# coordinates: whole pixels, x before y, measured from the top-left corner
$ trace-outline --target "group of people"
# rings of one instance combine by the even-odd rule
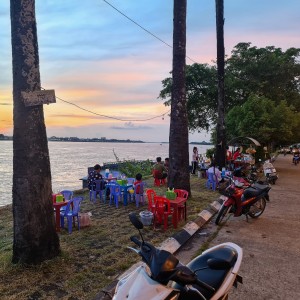
[[[239,158],[243,156],[242,151],[241,153],[241,149],[239,146],[233,153],[230,151],[228,145],[226,148],[226,162],[227,168],[231,170],[232,169],[234,168],[234,161],[239,159]],[[196,171],[198,167],[201,157],[198,152],[198,148],[197,147],[193,147],[192,160],[191,162],[192,166],[191,174],[196,174]],[[207,170],[208,173],[212,173],[216,175],[218,181],[222,181],[221,171],[219,169],[215,164],[213,159],[211,159],[211,163],[208,169]]]
[[[89,190],[95,190],[96,186],[96,180],[101,180],[101,184],[100,188],[101,190],[105,190],[107,182],[103,179],[103,177],[101,173],[101,166],[98,164],[96,164],[93,169],[93,170],[89,172],[88,179],[88,186]],[[142,175],[141,173],[137,173],[135,177],[135,182],[134,180],[133,186],[135,186],[140,183],[142,182]],[[106,197],[109,198],[110,194],[110,189],[106,189]],[[139,193],[139,190],[140,186],[137,186],[136,193]]]
[[[156,160],[156,162],[153,167],[153,177],[159,179],[163,179],[167,178],[168,174],[169,164],[169,158],[165,158],[164,164],[162,161],[161,157],[157,157]]]

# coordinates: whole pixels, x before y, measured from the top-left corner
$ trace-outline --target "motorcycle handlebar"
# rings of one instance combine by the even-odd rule
[[[178,282],[181,284],[187,285],[188,284],[196,284],[201,287],[208,290],[208,291],[215,292],[215,288],[198,279],[195,273],[191,272],[192,271],[186,268],[188,267],[182,266],[179,271],[175,273],[172,279],[173,280],[176,282]]]
[[[131,236],[130,239],[130,240],[138,246],[141,247],[142,244],[140,240],[135,236]]]

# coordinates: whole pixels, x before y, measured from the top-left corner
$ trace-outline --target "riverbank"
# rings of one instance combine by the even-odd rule
[[[52,190],[55,192],[66,189],[71,190],[76,190],[82,188],[82,183],[81,178],[87,175],[87,168],[98,164],[102,165],[105,162],[116,162],[115,152],[121,162],[131,160],[142,161],[146,160],[155,161],[157,156],[161,156],[163,160],[169,156],[169,144],[149,143],[86,143],[80,142],[76,143],[72,142],[52,142],[48,144],[49,148],[52,180]],[[1,163],[0,182],[0,207],[4,205],[12,203],[13,149],[12,141],[0,141],[0,159]],[[199,146],[199,153],[206,153],[208,146]],[[189,145],[189,153],[192,153],[193,146]]]

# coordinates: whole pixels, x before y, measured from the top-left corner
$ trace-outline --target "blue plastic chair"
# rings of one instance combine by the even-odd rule
[[[59,192],[61,193],[59,194],[62,194],[65,200],[71,200],[73,196],[73,191],[69,190],[63,190]],[[66,208],[66,206],[62,206],[64,207],[61,207],[60,212],[64,212]]]
[[[73,191],[69,190],[63,190],[59,193],[62,194],[65,200],[71,200],[73,196]]]
[[[108,185],[110,189],[110,200],[109,205],[111,205],[114,200],[114,202],[115,204],[118,209],[119,198],[120,200],[122,197],[122,191],[121,187],[118,183],[112,182],[108,184]]]
[[[138,208],[140,203],[144,204],[144,182],[143,182],[136,184],[134,187],[134,196],[136,204],[136,208],[137,206]],[[138,194],[137,192],[138,190]]]
[[[129,184],[133,184],[135,182],[135,178],[127,178],[127,183]]]
[[[207,178],[206,187],[209,189],[213,189],[211,190],[215,191],[217,186],[218,186],[218,183],[216,175],[212,173],[207,172]]]
[[[69,200],[68,205],[67,203],[65,211],[60,213],[61,225],[62,228],[64,228],[64,220],[65,216],[67,219],[68,227],[68,231],[69,235],[72,231],[72,227],[73,223],[74,220],[74,227],[75,225],[75,218],[77,218],[78,230],[80,230],[80,219],[78,215],[79,213],[81,201],[83,201],[83,197],[74,197],[73,199]]]
[[[94,181],[95,185],[95,188],[94,186],[92,191],[91,189],[90,191],[89,197],[90,195],[90,201],[93,201],[94,204],[97,200],[97,194],[99,194],[99,196],[100,200],[104,199],[103,201],[105,202],[106,195],[105,182],[103,179],[99,179]]]

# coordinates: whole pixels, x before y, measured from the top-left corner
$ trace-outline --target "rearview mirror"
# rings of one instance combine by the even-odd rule
[[[139,230],[142,229],[143,229],[143,223],[142,223],[134,212],[130,212],[132,213],[129,213],[129,218],[131,222],[135,227],[135,228]]]

